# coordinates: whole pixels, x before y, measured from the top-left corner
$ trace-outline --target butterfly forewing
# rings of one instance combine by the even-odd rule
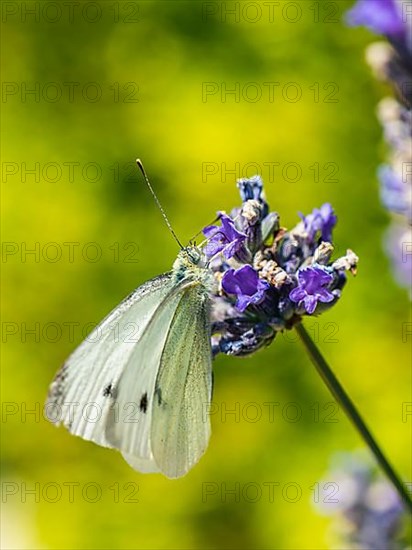
[[[125,454],[125,458],[132,464],[132,456],[137,460],[144,459],[152,460],[150,440],[150,428],[152,420],[152,409],[155,391],[155,383],[165,342],[167,338],[171,324],[184,293],[184,283],[171,289],[159,306],[147,325],[139,341],[135,346],[124,367],[118,381],[115,402],[109,415],[106,430],[106,436],[112,445]]]
[[[106,420],[110,414],[116,398],[118,380],[159,305],[172,289],[171,273],[152,279],[137,289],[106,317],[89,336],[71,355],[57,374],[50,388],[46,408],[49,419],[57,425],[64,424],[71,433],[104,446],[115,446],[106,438]],[[156,377],[156,372],[151,376]]]
[[[173,478],[185,475],[198,461],[206,450],[210,434],[210,422],[207,414],[212,392],[212,358],[210,338],[209,301],[205,287],[197,281],[186,288],[172,320],[162,354],[156,382],[151,433],[151,441],[154,458],[161,471],[167,476]]]

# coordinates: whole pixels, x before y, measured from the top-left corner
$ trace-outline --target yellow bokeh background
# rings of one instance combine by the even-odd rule
[[[270,347],[247,359],[218,357],[214,364],[215,385],[211,443],[205,457],[187,476],[177,481],[133,472],[118,454],[58,431],[43,418],[42,407],[52,376],[88,330],[127,294],[149,278],[170,269],[178,250],[133,162],[140,157],[179,237],[186,242],[212,220],[217,210],[228,210],[240,203],[234,179],[254,173],[253,163],[260,168],[271,209],[280,212],[283,226],[293,227],[300,211],[307,213],[327,201],[333,204],[339,219],[334,238],[340,252],[352,247],[360,257],[358,277],[349,280],[341,301],[323,316],[305,323],[405,481],[411,478],[410,419],[402,416],[404,404],[411,401],[410,339],[401,336],[410,319],[407,292],[397,286],[381,244],[390,218],[379,202],[376,168],[385,158],[382,132],[375,114],[376,104],[390,89],[374,80],[364,60],[364,49],[373,37],[363,29],[347,29],[340,20],[351,2],[200,2],[148,0],[140,2],[79,2],[71,18],[63,2],[61,19],[51,2],[10,2],[3,15],[2,192],[2,328],[2,422],[3,548],[86,549],[291,549],[328,548],[329,519],[318,514],[313,506],[314,489],[336,451],[355,449],[363,444],[341,410],[330,416],[332,399],[293,334],[278,337]],[[64,243],[73,243],[73,262]],[[38,16],[23,12],[32,5]],[[273,418],[266,403],[275,403]],[[91,262],[97,248],[102,257]],[[96,89],[102,96],[91,102]],[[62,257],[52,261],[56,249]]]

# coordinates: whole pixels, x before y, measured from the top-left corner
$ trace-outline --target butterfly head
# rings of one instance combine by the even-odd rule
[[[204,256],[200,248],[191,245],[181,249],[173,266],[173,271],[175,279],[179,281],[185,278],[190,274],[190,276],[195,276],[203,279],[207,270],[205,270]]]
[[[201,262],[202,258],[202,253],[201,249],[195,246],[189,246],[184,248],[183,248],[181,252],[182,257],[186,259],[189,263],[190,264],[196,266]]]

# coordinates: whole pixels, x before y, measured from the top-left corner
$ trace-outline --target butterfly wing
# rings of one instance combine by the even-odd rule
[[[147,325],[140,339],[134,348],[119,378],[116,388],[115,402],[107,419],[106,428],[106,436],[111,445],[120,450],[129,464],[138,471],[159,471],[153,460],[151,444],[151,431],[153,404],[155,400],[155,384],[164,347],[167,340],[171,325],[186,290],[186,285],[191,282],[183,281],[174,285],[157,309]]]
[[[117,448],[132,467],[141,472],[160,471],[169,477],[181,477],[200,459],[206,449],[210,434],[210,422],[205,412],[211,400],[212,383],[209,300],[204,284],[187,273],[177,284],[168,273],[145,283],[116,308],[75,351],[58,373],[50,388],[47,409],[51,422],[65,425],[71,433],[104,446]],[[140,329],[134,342],[127,338],[131,325]],[[92,406],[92,419],[88,409]],[[55,411],[50,416],[50,407]]]
[[[70,356],[57,374],[50,387],[45,410],[50,421],[58,425],[63,424],[73,434],[103,446],[112,447],[116,445],[107,436],[106,430],[107,420],[112,417],[115,405],[118,380],[132,357],[136,346],[141,339],[149,323],[159,306],[173,290],[171,272],[150,280],[137,289],[108,315]],[[153,377],[153,385],[157,372],[145,374]]]
[[[210,435],[210,422],[208,413],[212,390],[212,361],[210,315],[210,302],[204,287],[198,282],[186,288],[172,320],[162,353],[156,382],[151,424],[151,443],[153,455],[157,465],[165,476],[172,478],[183,476],[197,463],[206,450]]]

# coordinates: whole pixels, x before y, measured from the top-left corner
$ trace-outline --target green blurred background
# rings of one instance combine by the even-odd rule
[[[341,251],[352,247],[360,257],[358,277],[349,280],[340,304],[318,319],[308,319],[307,326],[405,480],[411,479],[410,422],[402,422],[402,404],[410,401],[410,340],[402,341],[402,327],[410,321],[407,292],[397,287],[381,245],[389,219],[379,202],[375,171],[385,152],[374,108],[388,89],[375,81],[364,61],[364,47],[374,38],[365,31],[348,29],[339,21],[351,2],[190,2],[155,1],[79,3],[72,16],[61,2],[62,15],[48,2],[3,2],[3,121],[2,233],[8,254],[3,256],[2,466],[3,496],[3,548],[175,549],[179,548],[326,549],[329,520],[315,513],[313,485],[322,477],[334,452],[359,447],[362,442],[340,410],[331,417],[331,398],[293,334],[282,337],[250,359],[219,357],[214,364],[216,413],[212,417],[213,436],[205,457],[185,478],[173,482],[158,475],[138,475],[117,454],[74,437],[44,421],[41,408],[55,371],[91,327],[134,288],[152,276],[169,269],[178,251],[142,179],[131,163],[140,156],[179,237],[186,242],[220,211],[239,204],[234,178],[257,171],[246,164],[256,162],[265,181],[268,201],[287,227],[296,223],[297,215],[330,200],[339,217],[335,240]],[[37,3],[38,21],[23,10]],[[239,96],[221,94],[223,87],[233,90],[238,82]],[[298,163],[302,173],[299,179],[295,175],[288,163]],[[204,82],[216,90],[216,94],[204,96]],[[92,262],[96,249],[86,243],[97,243],[101,258]],[[67,242],[75,243],[73,262],[69,256]],[[270,98],[268,84],[275,82],[275,96]],[[24,93],[38,85],[38,97]],[[278,163],[272,178],[267,163]],[[37,255],[23,254],[37,244]],[[258,101],[250,101],[257,90],[263,93]],[[25,410],[37,407],[37,415],[26,415]],[[267,403],[276,403],[272,419]],[[319,163],[319,178],[314,177],[315,163]],[[90,101],[98,88],[102,97]],[[38,173],[23,175],[25,167]],[[224,412],[237,407],[238,415]],[[51,261],[58,250],[62,258]],[[70,337],[68,323],[75,323]]]

